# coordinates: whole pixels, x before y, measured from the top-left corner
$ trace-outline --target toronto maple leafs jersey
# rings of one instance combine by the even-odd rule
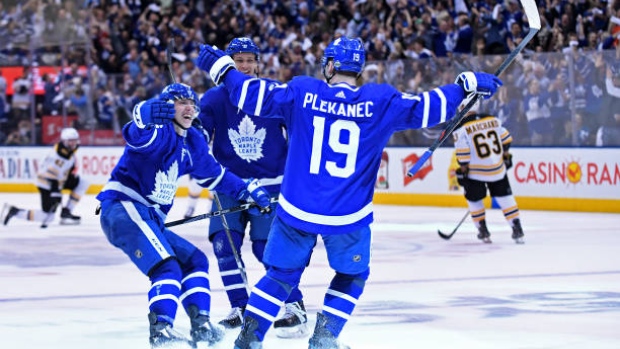
[[[418,95],[403,94],[388,84],[367,84],[357,88],[344,83],[331,85],[320,80],[304,76],[296,77],[287,84],[271,83],[261,79],[250,78],[236,71],[229,71],[225,78],[225,84],[230,93],[231,101],[245,112],[259,116],[283,118],[288,131],[289,148],[277,213],[283,221],[295,228],[314,233],[329,234],[346,233],[369,224],[373,221],[372,204],[375,182],[383,149],[392,133],[404,129],[430,127],[452,118],[464,95],[462,88],[455,84],[446,85]]]
[[[101,201],[107,199],[131,200],[153,208],[161,218],[165,218],[171,207],[178,187],[178,178],[185,174],[189,174],[203,187],[220,191],[233,197],[237,197],[245,188],[245,183],[232,173],[227,171],[211,156],[207,142],[201,132],[194,128],[188,129],[185,136],[181,136],[176,133],[172,123],[148,129],[142,129],[137,127],[133,121],[123,126],[123,136],[127,143],[124,152],[111,174],[111,178],[96,198]]]
[[[499,118],[489,115],[469,115],[461,127],[454,131],[454,135],[457,160],[460,164],[468,164],[469,170],[468,177],[472,179],[487,182],[494,182],[502,179],[506,174],[503,156],[505,144],[506,145],[512,142],[512,137],[508,130],[503,127]]]
[[[218,86],[207,91],[200,100],[201,110],[199,116],[204,128],[212,138],[212,152],[218,162],[243,179],[255,178],[260,180],[262,186],[272,193],[279,193],[288,148],[285,130],[284,121],[278,118],[262,118],[247,114],[229,102],[229,94],[224,86]]]

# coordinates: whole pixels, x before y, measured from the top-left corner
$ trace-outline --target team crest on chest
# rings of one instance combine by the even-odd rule
[[[228,135],[232,145],[237,155],[248,162],[255,161],[263,157],[263,146],[266,135],[266,130],[263,128],[256,130],[256,126],[248,116],[246,115],[241,121],[237,130],[231,129],[228,130]]]
[[[146,196],[152,201],[163,205],[167,205],[172,203],[176,193],[178,184],[178,176],[179,170],[177,161],[175,161],[166,172],[161,170],[156,173],[155,177],[154,188],[150,195]]]

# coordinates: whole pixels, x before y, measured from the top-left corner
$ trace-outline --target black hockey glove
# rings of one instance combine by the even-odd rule
[[[468,170],[469,170],[468,166],[462,166],[458,168],[457,168],[455,172],[458,184],[463,187],[465,187],[465,184],[469,181],[468,178]]]
[[[503,157],[504,161],[504,164],[507,170],[511,168],[513,165],[512,158],[512,154],[508,153],[504,153]]]

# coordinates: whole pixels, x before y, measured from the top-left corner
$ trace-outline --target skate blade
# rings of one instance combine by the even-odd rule
[[[488,244],[492,243],[491,239],[487,237],[488,238],[485,238],[481,239],[482,242],[486,244]]]
[[[60,225],[78,225],[80,224],[80,220],[62,219],[60,221]]]
[[[516,244],[524,244],[524,239],[522,238],[518,238],[514,239]]]
[[[309,336],[309,329],[306,323],[291,327],[282,327],[274,328],[277,337],[282,338],[301,338]]]

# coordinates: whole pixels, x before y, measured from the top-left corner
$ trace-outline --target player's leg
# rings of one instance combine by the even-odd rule
[[[41,222],[41,228],[46,228],[54,219],[55,212],[61,201],[61,195],[56,186],[53,191],[41,188],[38,188],[41,199],[41,209],[23,209],[10,205],[5,205],[3,212],[3,224],[7,225],[10,220],[15,217],[16,218],[32,221],[36,221]]]
[[[211,292],[209,276],[209,264],[206,255],[194,245],[167,229],[165,229],[164,234],[172,247],[179,262],[181,269],[181,291],[180,300],[190,319],[191,327],[190,334],[194,343],[201,342],[205,342],[210,346],[220,341],[223,337],[223,330],[211,324],[210,320],[211,298]]]
[[[267,272],[254,287],[251,294],[245,311],[243,327],[235,343],[236,348],[243,349],[252,348],[262,342],[267,332],[275,320],[284,302],[289,296],[292,289],[298,287],[303,271],[309,260],[312,250],[316,243],[317,235],[304,233],[284,224],[277,216],[273,222],[269,237],[264,252],[263,260],[267,268]]]
[[[82,178],[78,176],[71,174],[67,179],[64,184],[63,189],[67,189],[71,191],[66,205],[62,208],[61,213],[61,219],[60,223],[67,225],[76,225],[80,223],[82,217],[72,214],[73,210],[82,197],[85,193],[88,188],[89,184]]]
[[[298,287],[294,287],[284,305],[284,313],[274,323],[274,329],[277,336],[281,338],[299,338],[308,335],[309,331],[307,324],[307,316],[303,300],[303,296]],[[250,222],[250,239],[252,243],[252,251],[258,261],[262,262],[265,247],[273,220],[275,217],[275,206],[270,214],[256,215],[244,214]]]
[[[214,253],[217,259],[219,269],[223,284],[231,306],[231,310],[228,316],[220,321],[219,324],[227,328],[236,328],[242,325],[243,312],[248,301],[248,293],[242,272],[237,264],[237,256],[245,269],[241,253],[241,249],[243,242],[245,228],[247,223],[241,212],[226,215],[225,219],[228,224],[230,235],[230,240],[227,234],[221,217],[214,217],[210,219],[209,230],[209,238],[213,246]],[[219,198],[223,209],[234,207],[239,205],[239,201],[225,195],[219,193]]]
[[[100,220],[102,229],[110,243],[124,252],[143,274],[147,275],[151,282],[151,287],[148,293],[150,334],[149,340],[153,348],[157,348],[175,344],[191,346],[191,341],[173,329],[174,322],[181,292],[182,271],[173,249],[162,232],[163,222],[148,207],[129,201],[104,200],[101,204],[101,213]]]
[[[366,281],[369,275],[371,232],[369,227],[365,227],[357,231],[347,234],[322,236],[330,265],[336,272],[325,295],[322,311],[317,314],[317,320],[313,334],[309,341],[309,348],[339,348],[340,344],[337,339],[350,317],[364,289]]]
[[[486,196],[487,188],[485,182],[480,181],[467,178],[462,185],[463,185],[464,191],[471,217],[478,230],[477,238],[486,243],[491,243],[490,237],[490,233],[488,230],[485,217],[486,213],[483,200]]]
[[[188,185],[188,193],[187,208],[184,217],[186,218],[190,217],[194,215],[195,209],[201,194],[204,188],[199,185],[196,180],[190,177]]]
[[[512,237],[518,245],[524,243],[523,237],[524,235],[520,220],[520,216],[519,209],[511,189],[507,175],[504,178],[496,182],[488,183],[490,194],[495,199],[502,210],[503,214],[513,231]]]

